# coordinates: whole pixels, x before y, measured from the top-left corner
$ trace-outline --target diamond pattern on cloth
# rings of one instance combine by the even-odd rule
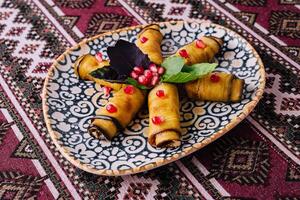
[[[269,156],[268,151],[268,146],[262,142],[250,141],[239,138],[233,138],[225,140],[221,140],[213,154],[213,159],[210,177],[219,178],[226,181],[232,181],[241,184],[251,185],[252,184],[263,184],[266,182],[270,168]]]
[[[5,172],[0,172],[0,199],[32,199],[37,198],[37,195],[39,190],[42,186],[44,182],[44,178],[21,174],[22,173],[17,172],[3,171]]]

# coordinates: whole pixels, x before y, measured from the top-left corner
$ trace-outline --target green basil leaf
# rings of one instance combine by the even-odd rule
[[[195,80],[199,77],[198,76],[190,73],[184,72],[179,72],[179,73],[171,75],[167,75],[163,77],[163,82],[176,83],[185,83],[190,81]]]
[[[195,80],[206,74],[210,73],[216,68],[217,64],[215,63],[209,64],[211,63],[202,63],[200,64],[196,64],[189,66],[185,66],[182,68],[182,72],[179,72],[175,74],[169,75],[170,74],[165,74],[163,77],[163,82],[178,83],[184,83]]]
[[[199,77],[200,77],[207,74],[212,72],[213,71],[214,71],[217,66],[217,63],[197,63],[199,64],[195,64],[190,66],[185,66],[182,68],[182,72],[185,72],[193,74]]]
[[[152,89],[143,85],[140,85],[135,79],[128,77],[126,80],[127,83],[132,85],[138,88],[143,90],[150,89]]]
[[[178,56],[172,56],[167,58],[166,58],[161,65],[162,66],[166,69],[165,74],[167,75],[171,75],[176,74],[181,71],[184,65],[184,59]]]

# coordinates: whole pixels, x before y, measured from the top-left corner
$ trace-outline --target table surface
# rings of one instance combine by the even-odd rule
[[[35,0],[0,0],[0,199],[26,199],[30,198],[45,199],[194,199],[291,199],[300,196],[300,44],[300,13],[299,0],[254,0],[250,1],[236,0],[200,0],[167,0],[163,1],[145,0],[78,0],[74,1],[52,0],[41,1]],[[178,20],[207,19],[236,31],[248,40],[259,53],[264,63],[267,75],[266,89],[263,98],[253,112],[239,125],[223,137],[199,151],[185,158],[160,168],[139,174],[120,177],[109,177],[93,175],[78,169],[61,156],[49,136],[42,116],[41,91],[45,77],[53,59],[84,38],[115,29],[138,24],[143,24],[159,21]]]

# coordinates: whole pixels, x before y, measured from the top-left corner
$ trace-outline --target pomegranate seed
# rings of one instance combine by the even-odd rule
[[[97,52],[95,56],[98,61],[101,62],[103,61],[102,55],[103,56],[101,52]]]
[[[134,71],[133,70],[130,74],[131,77],[135,79],[137,79],[139,75]]]
[[[144,43],[148,41],[148,38],[146,37],[141,37],[140,40],[141,43]]]
[[[148,68],[149,66],[149,68],[155,66],[153,67],[157,67],[155,63],[150,63],[152,64],[149,64]]]
[[[164,90],[157,90],[156,95],[156,96],[160,97],[160,98],[165,96]]]
[[[184,58],[188,58],[189,57],[187,51],[184,49],[183,49],[179,51],[179,55]]]
[[[127,94],[133,94],[134,92],[134,87],[131,85],[129,85],[124,88],[124,92]]]
[[[140,84],[144,84],[145,82],[145,76],[143,75],[138,77],[138,81]]]
[[[153,86],[154,86],[159,83],[159,77],[157,76],[153,76],[150,84]]]
[[[164,118],[160,116],[153,116],[155,117],[151,117],[153,118],[151,119],[153,123],[153,124],[158,125],[164,122]]]
[[[147,69],[147,70],[144,71],[144,74],[147,78],[151,79],[153,75],[151,71]]]
[[[154,76],[158,76],[160,75],[156,72],[152,72],[152,75]]]
[[[138,77],[138,82],[143,85],[147,85],[148,84],[150,79],[143,75],[142,75]]]
[[[160,75],[164,74],[165,70],[165,68],[163,67],[159,67],[158,70],[158,74]]]
[[[144,68],[140,66],[137,66],[132,69],[139,75],[143,74],[144,70]]]
[[[152,63],[149,65],[149,69],[153,72],[157,72],[157,66],[153,63]]]
[[[203,41],[199,39],[200,40],[196,40],[196,47],[199,48],[205,48],[206,46],[203,42]]]
[[[210,80],[215,83],[219,82],[220,78],[218,75],[214,74],[213,73],[210,77]]]
[[[111,87],[105,86],[103,87],[103,91],[105,95],[109,95],[109,94],[112,89]]]
[[[117,112],[117,107],[112,104],[107,104],[106,106],[106,110],[111,113],[113,113]]]

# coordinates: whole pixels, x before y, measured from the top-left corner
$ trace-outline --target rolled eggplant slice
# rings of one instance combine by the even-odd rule
[[[175,147],[180,146],[181,142],[180,140],[181,136],[180,120],[179,107],[179,100],[177,87],[175,85],[167,83],[162,83],[151,90],[148,96],[149,122],[149,128],[148,141],[152,146],[157,147]]]
[[[90,54],[86,54],[78,58],[74,64],[74,70],[76,75],[83,80],[93,81],[99,84],[99,85],[111,87],[112,89],[117,90],[121,89],[121,88],[123,84],[118,83],[114,83],[106,81],[102,79],[96,78],[91,75],[92,72],[100,68],[107,67],[109,67],[109,61],[105,60],[104,60],[101,62],[98,61],[95,57]]]
[[[159,65],[162,63],[163,59],[161,51],[161,47],[160,47],[163,36],[160,31],[160,27],[158,25],[154,24],[147,26],[139,33],[136,43],[136,44],[144,54],[147,54],[151,62],[152,62]]]
[[[198,100],[208,101],[231,102],[238,102],[241,100],[243,91],[244,84],[244,80],[238,78],[234,75],[222,72],[214,72],[196,80],[185,84],[185,89],[187,93],[188,97]]]
[[[87,55],[80,56],[76,61],[74,64],[74,70],[76,75],[80,78],[84,80],[88,80],[93,81],[93,79],[94,77],[90,75],[91,72],[97,70],[95,69],[101,68],[107,66],[109,66],[109,61],[104,60],[101,62],[98,61],[94,56],[90,54],[85,54]]]
[[[131,121],[142,106],[145,100],[145,93],[139,89],[131,85],[125,85],[118,91],[114,95],[105,106],[98,109],[96,113],[96,117],[93,118],[88,130],[91,135],[99,139],[101,135],[105,136],[109,140],[116,136],[118,132],[126,127]]]
[[[214,56],[218,53],[220,49],[224,42],[220,39],[212,36],[204,36],[200,39],[198,39],[180,48],[176,53],[177,56],[180,56],[184,58],[186,66],[187,65],[192,65],[198,63],[212,62],[214,58]]]

